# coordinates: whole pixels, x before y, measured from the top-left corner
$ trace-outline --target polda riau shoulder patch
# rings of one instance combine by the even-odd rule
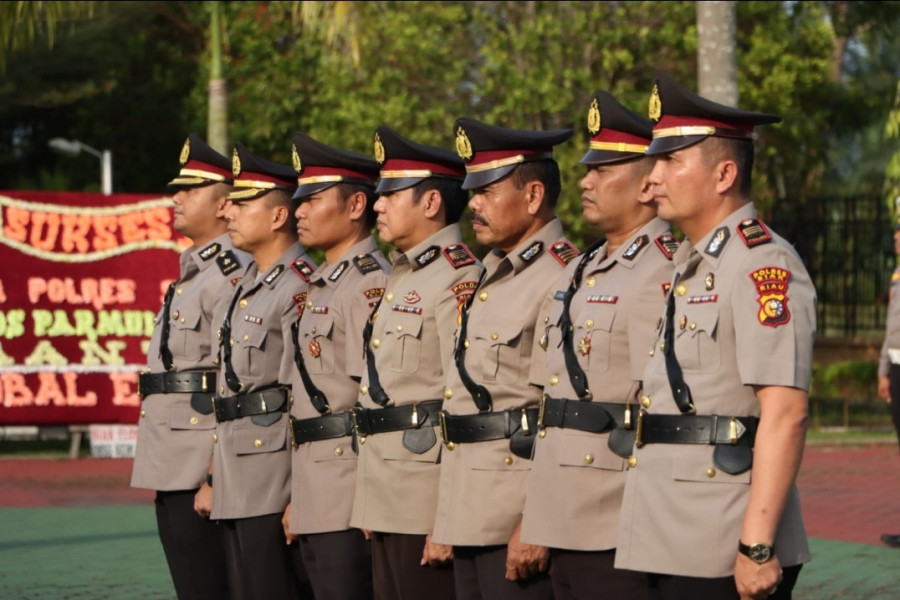
[[[232,250],[227,250],[220,253],[216,259],[216,263],[223,275],[228,275],[238,269],[241,265],[239,260]]]
[[[475,263],[476,259],[466,245],[461,243],[456,243],[445,247],[442,252],[445,257],[456,270],[464,266]]]
[[[737,227],[738,232],[745,245],[752,248],[758,245],[767,243],[772,240],[772,236],[763,223],[763,222],[755,218],[749,218],[740,222]]]
[[[306,282],[309,282],[311,277],[315,270],[315,267],[307,261],[301,258],[297,258],[291,263],[291,267],[298,276]]]
[[[550,254],[560,262],[564,266],[568,265],[573,259],[579,255],[579,252],[575,246],[564,239],[553,244],[549,250]]]
[[[671,233],[665,233],[655,238],[655,242],[657,246],[663,254],[668,260],[672,260],[673,257],[680,245],[677,239]]]
[[[353,263],[359,272],[365,275],[367,273],[380,270],[380,267],[377,261],[371,254],[366,253],[364,254],[360,254],[353,258]]]
[[[788,286],[791,276],[791,271],[775,266],[767,266],[752,271],[749,275],[757,289],[759,306],[758,317],[760,324],[772,327],[777,327],[787,323],[790,319],[791,315],[788,305]]]

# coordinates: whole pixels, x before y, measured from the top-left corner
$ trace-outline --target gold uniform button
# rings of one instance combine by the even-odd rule
[[[544,323],[546,324],[549,323],[549,316],[546,316],[544,319]]]
[[[316,327],[314,327],[312,328],[310,333],[313,335],[317,334],[316,333]]]
[[[255,448],[260,448],[262,445],[262,441],[259,439],[255,439],[257,440],[254,440],[253,444]]]
[[[499,334],[495,332],[490,334],[490,336],[492,340],[496,340],[499,338]]]
[[[595,323],[591,320],[587,320],[585,323],[585,328],[588,329],[589,329],[593,328],[594,324]]]
[[[635,456],[630,456],[628,459],[628,464],[629,468],[635,468],[637,464],[637,460]]]
[[[142,418],[146,417],[146,412],[145,410],[141,410],[140,415]]]
[[[180,320],[181,323],[185,323],[185,318],[182,317]]]
[[[242,308],[246,308],[248,304],[248,303],[247,299],[242,299],[241,301],[240,299],[239,306]]]
[[[452,399],[453,393],[452,388],[446,386],[443,393],[443,397],[448,400]]]
[[[360,388],[360,394],[363,395],[367,395],[368,389],[366,385],[361,385]]]
[[[340,456],[344,453],[343,452],[342,448],[338,447],[334,449],[334,455],[336,456]]]
[[[230,338],[229,340],[229,344],[232,348],[233,347],[235,342],[234,338]]]
[[[195,425],[199,422],[197,418],[195,417],[191,417],[189,421],[190,421],[190,424]]]
[[[513,460],[511,457],[507,456],[508,457],[504,458],[504,463],[507,465],[511,465],[513,464]]]
[[[213,433],[213,439],[214,443],[217,443],[218,437],[216,433]]]
[[[306,308],[310,308],[311,309],[313,305],[312,301],[307,301],[306,306]]]
[[[679,284],[676,288],[674,293],[678,296],[684,296],[686,293],[687,289],[685,285],[681,284]]]
[[[595,286],[596,284],[596,279],[592,276],[591,276],[586,279],[585,283],[586,287],[591,288]]]
[[[697,325],[695,322],[691,322],[689,326],[690,330],[692,331],[696,329]]]
[[[242,339],[245,342],[249,340],[249,335],[247,334],[245,334]]]
[[[372,341],[372,345],[373,349],[379,349],[381,344],[380,340],[376,338]]]
[[[556,375],[554,375],[550,377],[549,382],[551,386],[555,386],[557,385],[559,381],[559,377]]]
[[[466,338],[463,342],[463,344],[464,348],[468,349],[470,344],[469,340],[467,339]]]
[[[707,477],[712,478],[716,477],[716,470],[713,468],[709,468],[706,472]]]
[[[482,301],[486,301],[488,298],[488,294],[486,291],[482,291],[479,295],[479,299]]]
[[[217,355],[213,360],[214,365],[217,365],[217,367],[220,363],[220,359]]]
[[[396,327],[397,332],[402,332],[403,330],[403,325],[398,324]]]
[[[173,318],[177,320],[179,318],[180,314],[180,313],[177,309],[173,314]]]
[[[655,353],[655,349],[652,345],[649,349],[649,356],[653,357]]]
[[[594,458],[591,454],[587,454],[584,458],[584,462],[589,465],[593,463],[594,462]]]
[[[650,407],[651,405],[651,399],[646,395],[645,395],[641,397],[640,402],[642,407],[646,409]]]
[[[455,448],[455,443],[453,442],[448,442],[445,446],[449,451],[453,451]]]
[[[538,437],[542,439],[545,438],[546,434],[546,429],[541,429],[539,432]]]
[[[183,289],[179,287],[179,288],[176,289],[176,295],[181,295],[183,293]]]
[[[393,300],[393,293],[390,293],[390,292],[385,295],[385,300],[389,302]]]

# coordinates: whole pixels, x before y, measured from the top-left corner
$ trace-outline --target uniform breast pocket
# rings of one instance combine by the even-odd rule
[[[400,313],[391,313],[385,331],[386,348],[381,351],[389,351],[388,365],[392,371],[404,373],[413,373],[418,369],[420,356],[422,351],[421,344],[421,336],[423,324],[423,315]]]
[[[246,418],[235,424],[232,434],[234,452],[238,455],[245,455],[269,453],[285,450],[287,442],[287,432],[285,427],[278,424],[267,427],[256,426],[250,419]],[[287,416],[283,416],[281,420],[285,420]]]
[[[612,329],[616,313],[615,305],[610,304],[606,305],[592,305],[591,310],[585,312],[583,317],[578,322],[574,323],[575,329],[573,333],[573,349],[584,369],[596,372],[605,372],[609,367],[611,349]]]
[[[718,308],[714,305],[699,307],[689,307],[684,316],[674,323],[677,332],[675,344],[675,352],[679,363],[683,370],[702,371],[706,372],[715,371],[719,368],[721,359],[717,328],[719,313]]]
[[[559,447],[558,460],[560,466],[571,468],[590,468],[617,471],[623,471],[625,467],[625,460],[611,452],[608,447],[608,434],[599,435],[569,432],[563,438]]]
[[[232,352],[232,366],[239,375],[246,374],[254,378],[263,378],[269,372],[277,374],[280,357],[274,357],[272,352],[266,352],[267,330],[260,327],[248,327],[243,329],[234,336],[235,342],[234,348],[239,352]],[[267,361],[273,361],[275,370],[270,371]]]
[[[173,354],[189,360],[196,360],[209,353],[209,344],[207,340],[201,338],[200,333],[202,313],[199,307],[187,307],[179,310],[176,315],[172,314],[168,345]]]
[[[487,330],[480,331],[471,336],[473,340],[482,351],[477,354],[473,353],[472,358],[479,355],[482,363],[482,373],[486,381],[493,381],[499,383],[513,383],[518,381],[523,361],[522,354],[524,349],[522,344],[523,322],[497,319],[490,322]]]
[[[308,372],[316,374],[329,374],[334,372],[334,351],[333,334],[334,324],[332,315],[316,315],[311,321],[309,329],[301,333],[300,348],[303,353],[304,361]]]
[[[749,484],[751,480],[751,470],[747,470],[741,473],[734,475],[729,474],[716,467],[713,456],[715,446],[701,445],[679,445],[672,455],[673,465],[673,479],[677,481],[718,484]]]

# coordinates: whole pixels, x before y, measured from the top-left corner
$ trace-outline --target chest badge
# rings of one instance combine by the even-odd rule
[[[321,353],[321,347],[319,343],[315,340],[314,340],[309,343],[309,352],[311,357],[316,358],[320,357]]]
[[[591,349],[591,338],[587,335],[586,335],[580,339],[578,343],[578,349],[579,353],[583,356],[589,356]]]

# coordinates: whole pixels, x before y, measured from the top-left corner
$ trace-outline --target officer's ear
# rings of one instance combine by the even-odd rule
[[[543,207],[544,202],[545,190],[544,184],[540,180],[535,180],[527,183],[525,187],[526,201],[526,205],[529,216],[535,216],[540,212]]]
[[[443,200],[440,192],[435,189],[428,189],[423,195],[420,201],[423,205],[424,212],[424,216],[430,219],[435,218],[439,214],[443,204]]]
[[[359,220],[364,219],[366,214],[367,198],[366,194],[361,191],[355,191],[351,196],[346,199],[345,203],[351,220]]]
[[[737,190],[738,174],[738,170],[736,162],[731,159],[722,159],[715,166],[714,174],[717,193],[724,194],[734,189]]]

